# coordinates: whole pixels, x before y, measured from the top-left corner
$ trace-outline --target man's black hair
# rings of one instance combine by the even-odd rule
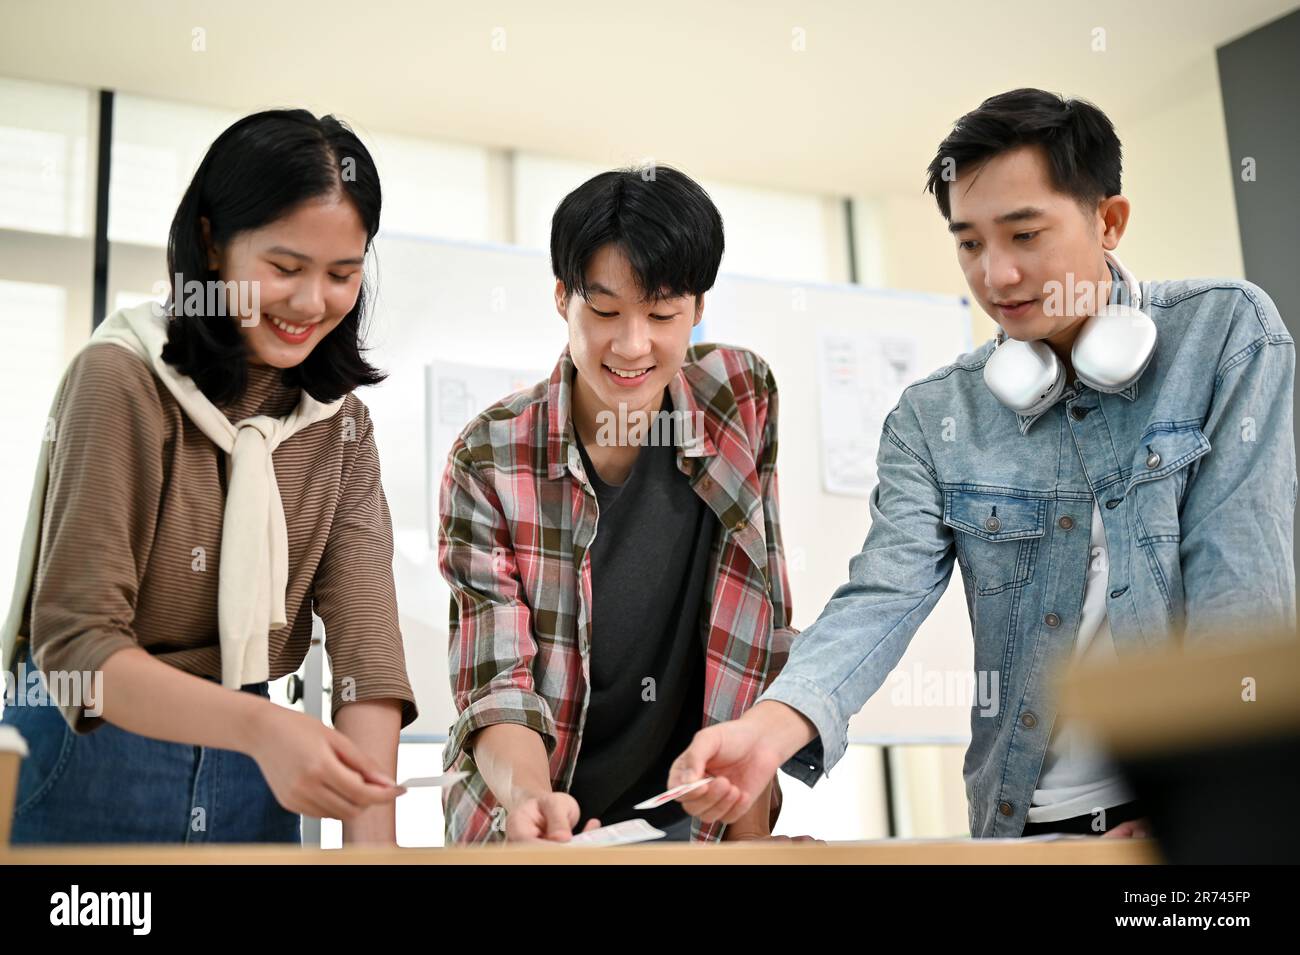
[[[674,168],[662,166],[622,169],[598,174],[562,199],[553,216],[551,234],[551,257],[554,276],[563,282],[567,293],[587,297],[586,269],[595,252],[612,243],[625,254],[645,299],[703,294],[714,284],[724,249],[723,222],[717,209],[701,185]]]
[[[1085,207],[1121,192],[1122,147],[1109,118],[1093,104],[1080,99],[1069,99],[1040,89],[1022,88],[988,98],[976,109],[959,118],[927,168],[926,191],[934,195],[944,219],[951,220],[949,193],[952,179],[998,155],[1025,145],[1042,147],[1053,186],[1058,191],[1072,197]]]

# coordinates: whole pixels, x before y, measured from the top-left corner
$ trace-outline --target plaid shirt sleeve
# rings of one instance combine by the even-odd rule
[[[532,665],[537,649],[533,634],[531,612],[522,595],[511,538],[498,496],[473,462],[472,454],[461,439],[452,449],[441,487],[440,508],[439,560],[441,572],[453,590],[449,626],[449,674],[458,717],[451,728],[443,760],[446,766],[461,754],[468,738],[479,729],[498,723],[519,723],[541,734],[549,754],[556,746],[556,730],[549,705],[534,689]]]
[[[763,690],[776,678],[787,660],[791,644],[798,631],[792,627],[792,611],[789,582],[779,519],[777,463],[778,439],[778,397],[776,381],[768,365],[760,358],[753,356],[754,364],[755,390],[760,394],[761,445],[757,459],[767,546],[769,591],[773,609],[771,646],[772,662],[762,684]]]

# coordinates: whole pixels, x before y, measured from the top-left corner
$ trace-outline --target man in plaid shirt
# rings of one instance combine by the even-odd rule
[[[470,774],[444,792],[447,841],[456,843],[538,839],[568,841],[573,832],[640,816],[675,838],[708,841],[766,836],[779,798],[773,778],[759,794],[728,787],[716,796],[718,810],[754,803],[731,824],[693,822],[676,801],[639,815],[632,806],[664,789],[671,760],[700,728],[741,716],[781,669],[794,633],[777,510],[777,390],[764,360],[743,349],[689,343],[724,251],[721,217],[703,189],[679,171],[661,167],[599,174],[563,199],[553,218],[551,248],[557,310],[568,326],[569,343],[548,381],[498,402],[470,422],[452,447],[441,487],[439,565],[452,590],[448,668],[458,714],[444,752],[444,768]]]

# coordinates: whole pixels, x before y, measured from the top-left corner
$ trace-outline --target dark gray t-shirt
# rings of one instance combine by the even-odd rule
[[[685,817],[678,802],[651,810],[635,811],[631,806],[664,790],[671,762],[688,746],[703,719],[704,636],[700,618],[717,520],[677,466],[676,446],[643,446],[626,481],[617,487],[603,483],[579,441],[584,467],[597,497],[599,514],[596,538],[591,548],[592,606],[589,704],[570,793],[578,801],[582,815],[577,832],[593,816],[605,825],[638,816],[659,827]]]

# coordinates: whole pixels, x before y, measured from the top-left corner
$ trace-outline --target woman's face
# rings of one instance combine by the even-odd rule
[[[260,228],[239,233],[220,249],[209,246],[209,268],[215,269],[225,286],[228,312],[244,337],[252,363],[287,368],[299,365],[354,307],[360,291],[367,234],[356,208],[341,194],[304,201],[288,214]],[[204,220],[205,237],[209,224]]]

